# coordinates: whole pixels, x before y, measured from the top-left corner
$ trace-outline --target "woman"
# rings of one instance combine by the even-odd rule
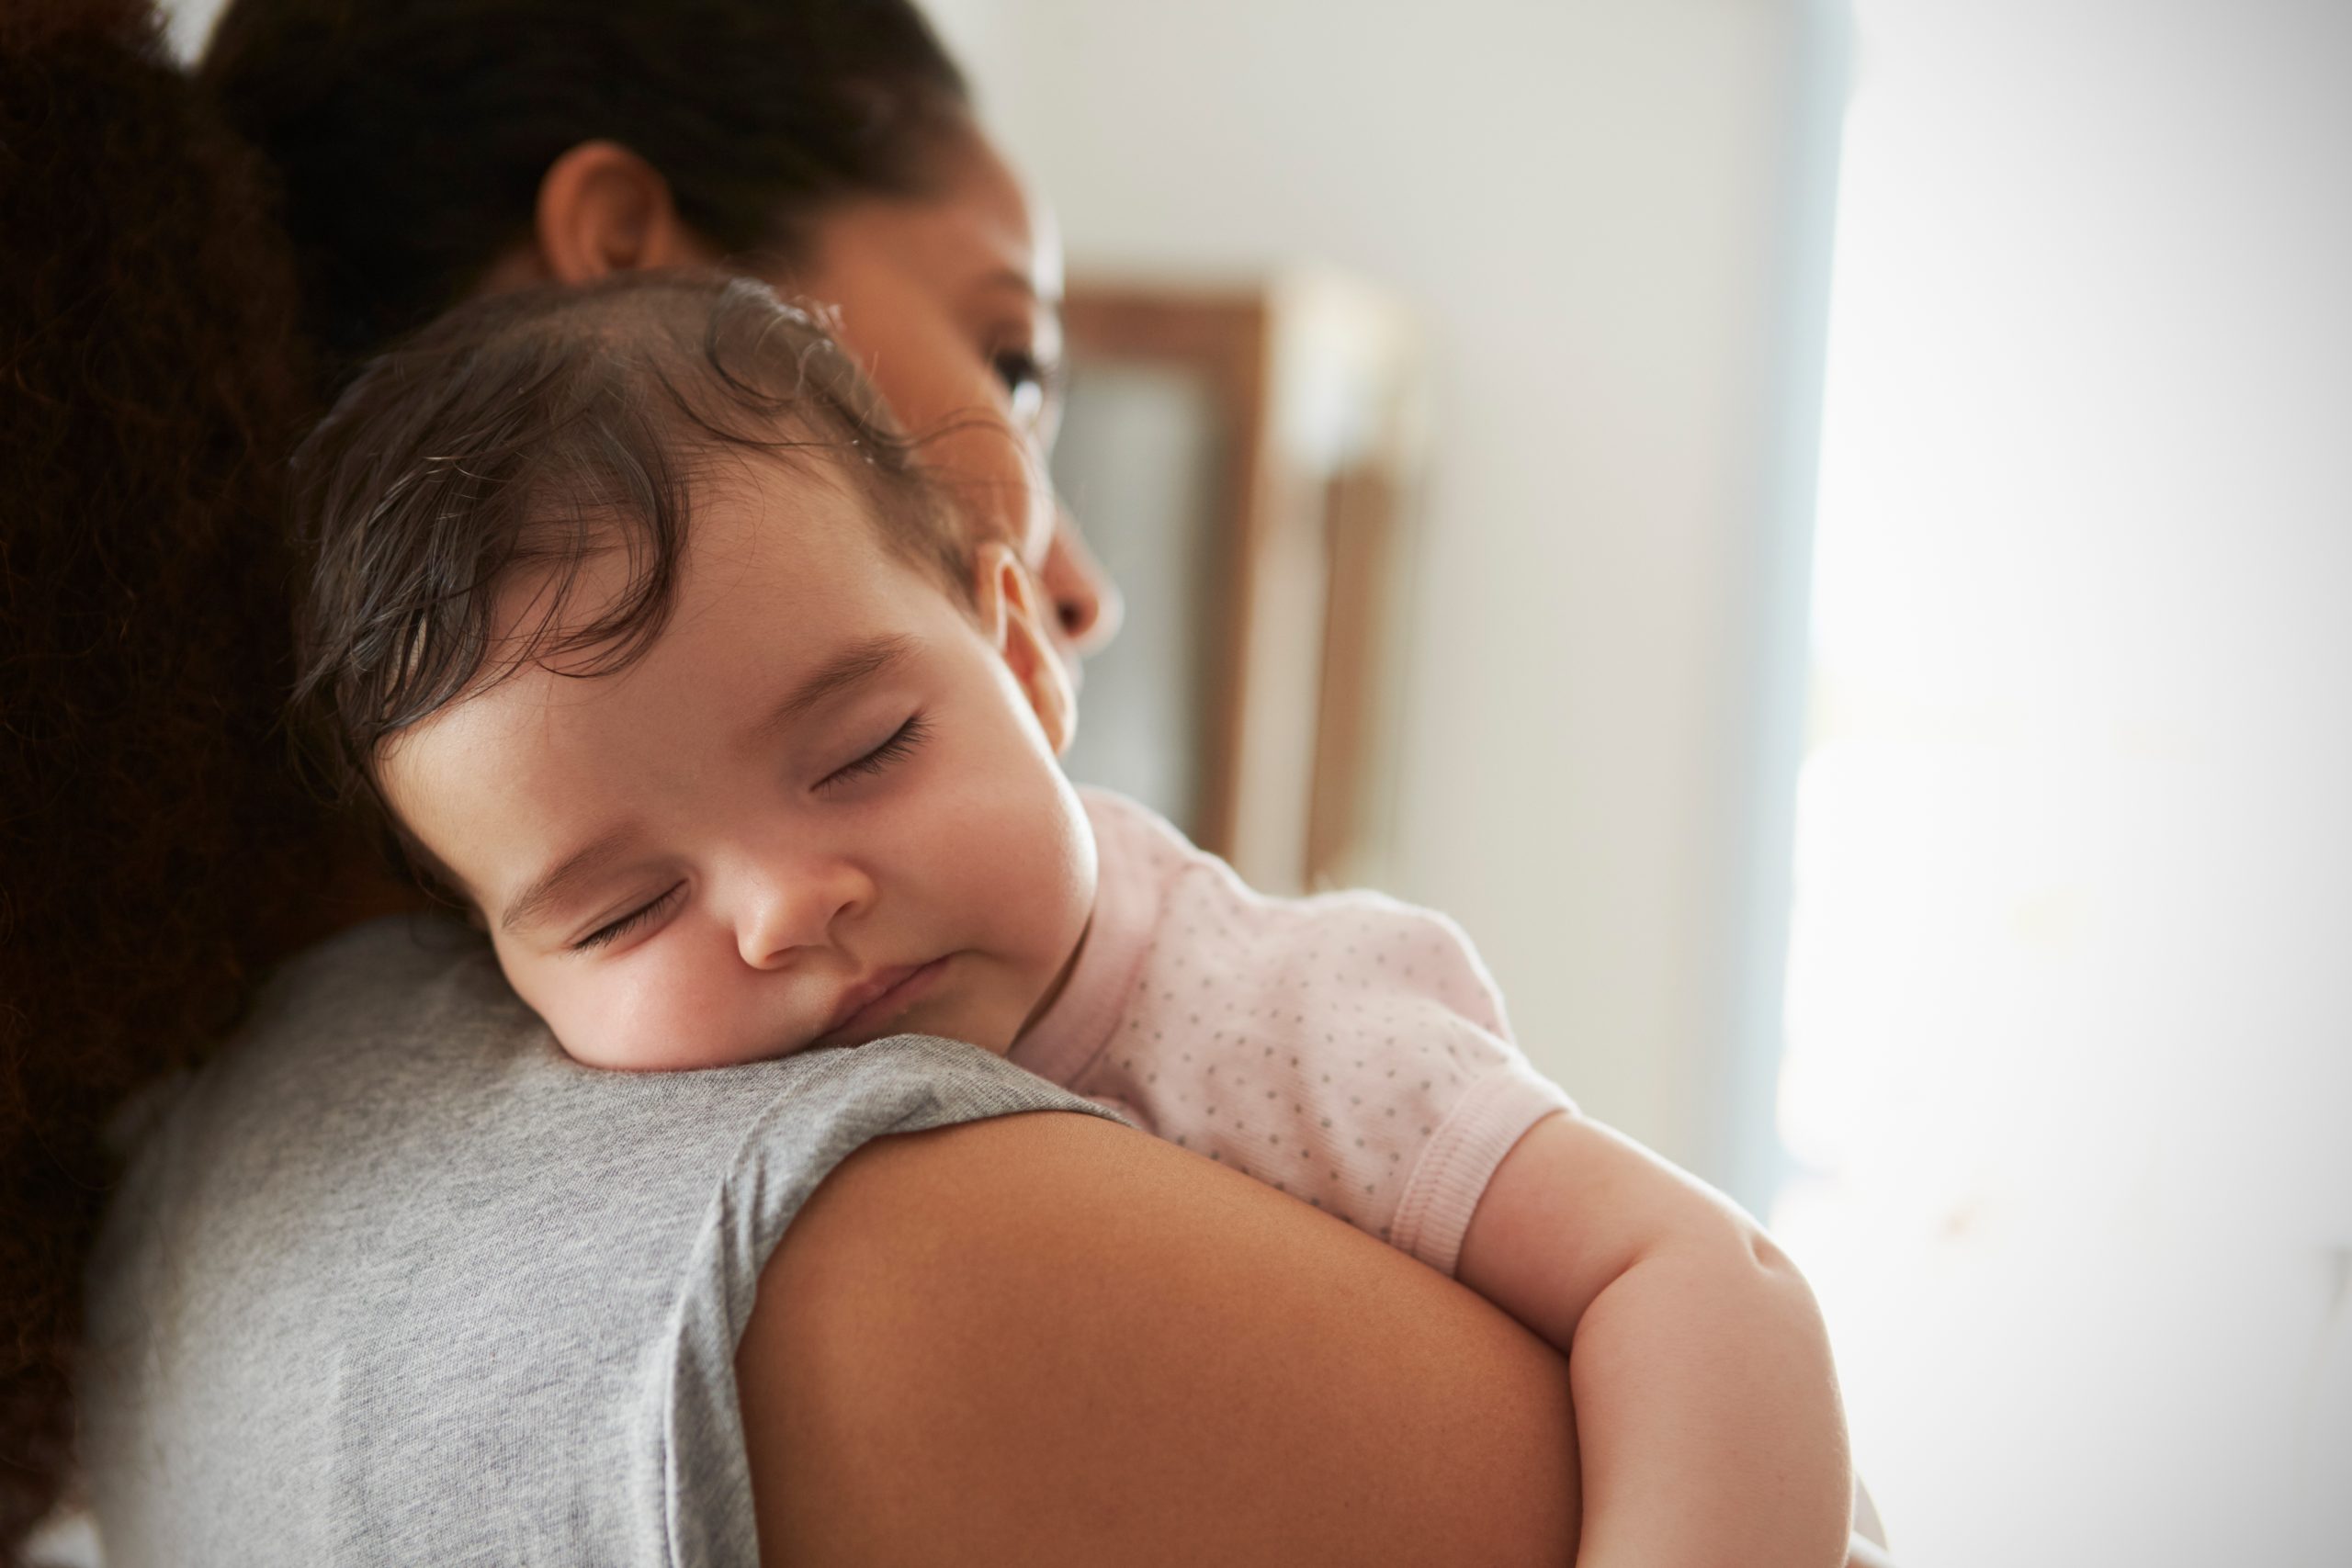
[[[426,927],[379,924],[306,958],[265,1001],[245,1042],[186,1087],[137,1100],[113,1132],[140,1154],[114,1193],[85,1336],[75,1292],[107,1173],[97,1129],[129,1090],[209,1051],[260,969],[322,922],[293,892],[317,877],[323,839],[271,760],[286,617],[271,466],[301,413],[283,271],[244,156],[168,65],[152,13],[119,0],[48,0],[0,23],[0,200],[7,203],[6,582],[0,795],[8,930],[0,948],[0,1543],[9,1556],[57,1495],[75,1421],[63,1393],[78,1364],[80,1438],[112,1561],[745,1561],[756,1548],[808,1561],[1429,1558],[1445,1542],[1498,1561],[1556,1558],[1574,1536],[1574,1461],[1562,1369],[1522,1334],[1434,1277],[1246,1183],[1203,1184],[1149,1141],[1085,1117],[1001,1114],[1069,1103],[950,1053],[897,1088],[551,1074],[510,1005]],[[955,476],[1038,544],[1032,476],[1045,314],[1017,286],[967,275],[962,343],[923,361],[940,378],[995,376],[1004,408]],[[724,1197],[727,1224],[615,1224],[615,1206],[677,1199],[695,1219]],[[613,1325],[651,1301],[673,1359],[656,1367]],[[1073,641],[1102,624],[1080,568],[1062,597]],[[409,1395],[312,1443],[319,1411],[345,1414],[397,1383]],[[775,1236],[818,1175],[855,1151],[785,1246]],[[870,276],[958,251],[915,238]],[[648,1260],[647,1247],[684,1236],[725,1254]],[[637,1251],[582,1250],[586,1215]],[[526,1536],[521,1518],[551,1500],[553,1535]],[[305,70],[337,58],[334,36],[297,57]],[[980,158],[970,188],[1008,188]],[[438,1460],[435,1490],[401,1489]],[[888,325],[937,326],[901,306]],[[524,1172],[519,1145],[554,1157]]]
[[[922,1080],[965,1073],[942,1103],[892,1099],[888,1052],[858,1052],[855,1086],[707,1076],[686,1089],[548,1076],[528,1047],[531,1032],[468,961],[379,926],[308,960],[273,1000],[255,1038],[168,1113],[115,1212],[101,1281],[90,1421],[103,1514],[125,1561],[234,1540],[246,1558],[525,1556],[733,1561],[755,1516],[763,1555],[820,1561],[1557,1561],[1575,1534],[1574,1465],[1561,1368],[1514,1329],[1434,1277],[1242,1182],[1204,1187],[1157,1145],[1078,1116],[1000,1116],[1067,1103],[910,1047]],[[473,288],[728,256],[842,310],[842,334],[968,502],[1038,561],[1074,648],[1106,634],[1115,613],[1040,481],[1055,265],[1016,186],[968,123],[953,68],[899,6],[236,6],[208,56],[206,77],[278,165],[319,334],[338,364]],[[572,1202],[608,1211],[621,1178],[548,1131],[561,1119],[626,1134],[631,1182],[718,1203],[729,1223],[660,1229],[729,1255],[666,1262],[641,1301],[668,1309],[661,1377],[643,1382],[645,1342],[496,1333],[557,1303],[554,1334],[575,1334],[646,1259],[542,1247]],[[401,1432],[424,1399],[309,1447],[309,1415],[366,1376],[436,1380],[435,1427]],[[649,1431],[492,1428],[480,1386],[553,1413],[663,1393]],[[835,1135],[821,1154],[733,1156],[820,1101]],[[189,1283],[274,1310],[266,1341],[191,1307]],[[466,1157],[528,1144],[561,1157],[469,1182]],[[288,1188],[284,1172],[311,1157],[338,1166]],[[319,1284],[358,1278],[377,1294],[358,1301]],[[524,1219],[481,1224],[522,1193]],[[259,1190],[273,1230],[238,1205]]]

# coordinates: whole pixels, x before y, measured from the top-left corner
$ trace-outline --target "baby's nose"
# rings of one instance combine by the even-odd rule
[[[820,861],[805,861],[780,873],[756,877],[747,890],[736,924],[740,953],[745,964],[756,969],[776,969],[790,964],[801,951],[831,944],[841,923],[871,900],[872,885],[853,863],[836,858]]]

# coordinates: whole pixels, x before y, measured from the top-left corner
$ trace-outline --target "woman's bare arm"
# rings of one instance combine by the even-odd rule
[[[878,1142],[842,1166],[797,1219],[766,1270],[738,1361],[763,1562],[811,1565],[900,1563],[1566,1563],[1577,1534],[1577,1467],[1566,1365],[1532,1336],[1455,1283],[1242,1177],[1125,1129],[1073,1116],[1031,1114]]]

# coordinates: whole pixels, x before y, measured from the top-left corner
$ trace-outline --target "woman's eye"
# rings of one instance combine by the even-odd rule
[[[607,945],[631,931],[651,921],[666,911],[682,893],[685,884],[681,883],[673,886],[655,899],[624,915],[580,939],[572,944],[573,952],[586,952]]]
[[[912,752],[928,733],[928,726],[923,715],[919,713],[910,716],[879,745],[820,780],[814,788],[820,792],[831,789],[863,775],[876,774],[883,772]]]
[[[992,367],[1006,389],[1013,417],[1023,424],[1035,425],[1043,416],[1053,374],[1032,352],[1022,349],[999,350],[992,358]]]

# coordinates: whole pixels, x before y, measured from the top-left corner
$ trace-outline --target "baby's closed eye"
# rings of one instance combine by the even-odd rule
[[[680,882],[673,885],[656,897],[588,933],[571,944],[571,952],[584,953],[607,946],[628,933],[652,922],[669,910],[684,894],[686,884]]]
[[[814,787],[820,794],[837,789],[859,777],[879,774],[913,753],[929,734],[930,727],[926,715],[919,711],[907,717],[879,743],[823,776]]]

